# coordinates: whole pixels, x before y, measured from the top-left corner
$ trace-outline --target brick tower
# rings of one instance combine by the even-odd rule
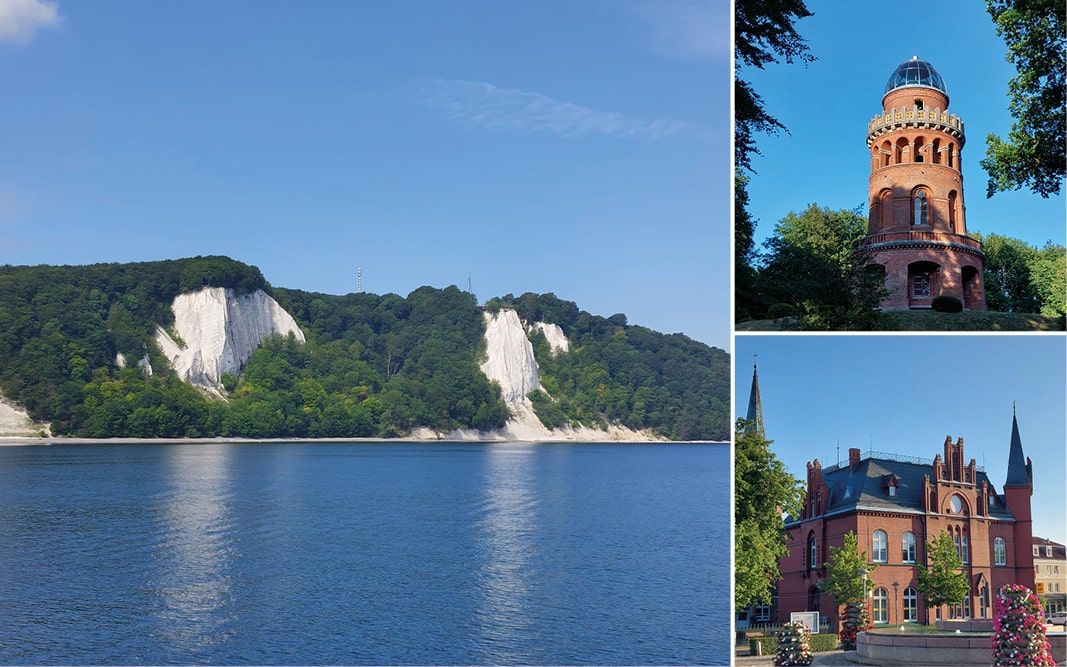
[[[960,155],[965,141],[963,120],[948,111],[949,98],[943,79],[930,64],[915,57],[897,67],[887,82],[882,111],[868,123],[867,143],[871,153],[868,235],[858,242],[852,254],[883,266],[886,271],[886,288],[891,292],[881,305],[888,310],[929,308],[932,298],[942,295],[957,297],[969,310],[985,310],[983,277],[984,255],[981,242],[967,236]]]

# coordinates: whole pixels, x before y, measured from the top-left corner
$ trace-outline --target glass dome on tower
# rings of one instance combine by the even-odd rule
[[[915,56],[910,60],[906,61],[898,66],[888,79],[885,91],[887,93],[894,89],[913,86],[920,86],[938,89],[947,95],[947,88],[940,74],[928,62],[920,60]]]

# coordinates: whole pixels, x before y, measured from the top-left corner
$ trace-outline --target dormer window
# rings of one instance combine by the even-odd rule
[[[915,105],[916,109],[920,111],[924,109],[924,104],[922,99],[916,99],[915,101]]]
[[[896,486],[889,486],[888,490],[890,498],[895,496],[896,489]]]

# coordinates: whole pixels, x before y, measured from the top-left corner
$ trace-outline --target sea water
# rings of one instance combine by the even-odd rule
[[[0,447],[0,664],[728,664],[731,646],[729,447],[709,444],[589,444],[395,443],[121,444]]]

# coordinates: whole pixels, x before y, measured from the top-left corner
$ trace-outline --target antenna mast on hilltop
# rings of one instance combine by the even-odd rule
[[[362,282],[362,268],[358,266],[357,271],[357,286],[356,293],[363,293]]]
[[[472,287],[471,274],[469,273],[467,281],[465,290],[468,294],[472,293]]]

